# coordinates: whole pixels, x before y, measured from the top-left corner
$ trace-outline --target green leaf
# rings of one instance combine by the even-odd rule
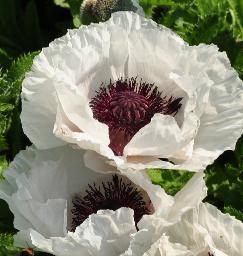
[[[242,212],[243,212],[243,169],[241,168],[242,156],[242,140],[239,140],[237,147],[235,152],[227,151],[218,158],[213,165],[209,166],[206,170],[206,184],[208,188],[208,194],[207,201],[215,205],[222,210],[226,207],[230,206]]]
[[[20,123],[19,114],[19,94],[20,96],[22,82],[27,71],[29,71],[32,65],[33,59],[37,54],[37,52],[35,52],[24,55],[13,62],[9,70],[5,74],[1,74],[0,79],[0,147],[0,153],[4,153],[7,149],[11,151],[9,155],[13,157],[18,151],[24,147],[22,132],[22,128]],[[10,128],[12,136],[10,136],[6,140],[6,135]]]
[[[3,147],[0,148],[0,152],[4,150],[6,150],[7,147],[6,140],[4,137],[7,131],[10,127],[11,121],[10,116],[11,118],[11,112],[3,113],[5,112],[1,113],[0,111],[0,139],[1,137],[0,141],[0,145]]]
[[[0,153],[1,153],[7,150],[8,149],[8,145],[5,137],[3,136],[5,135],[0,134]]]
[[[6,75],[6,78],[5,78],[8,83],[12,83],[16,82],[16,80],[20,81],[23,80],[24,77],[26,72],[29,71],[32,65],[33,61],[33,58],[40,52],[34,52],[26,54],[25,54],[13,62],[9,70]]]
[[[143,9],[147,16],[152,16],[153,10],[154,8],[162,6],[175,5],[174,1],[170,0],[150,0],[152,1],[145,0],[141,0],[139,1],[140,7],[141,5]]]
[[[226,207],[224,207],[224,212],[236,217],[237,219],[243,222],[243,212],[240,211],[230,206]]]
[[[0,256],[15,256],[20,253],[21,250],[13,246],[13,235],[11,234],[0,234]]]
[[[31,52],[33,53],[26,54],[18,58],[17,60],[13,61],[9,69],[4,75],[0,81],[0,98],[1,102],[3,102],[16,105],[18,101],[22,82],[27,71],[29,71],[32,65],[33,59],[38,53],[39,52]]]
[[[6,202],[2,200],[0,200],[0,207],[1,211],[0,218],[0,232],[3,233],[15,233],[15,230],[13,226],[13,215],[9,209],[9,208]]]
[[[6,160],[5,156],[0,156],[0,180],[3,179],[3,171],[7,168],[8,164],[7,160]]]
[[[236,33],[239,39],[243,40],[243,1],[241,0],[228,0],[233,20],[233,25],[239,26],[237,27],[239,28],[234,30],[236,30]]]
[[[83,1],[84,0],[54,0],[55,4],[59,5],[60,6],[65,8],[69,8],[73,18],[73,23],[75,27],[79,27],[81,25],[80,18],[80,8]]]
[[[221,1],[215,0],[196,0],[195,3],[195,4],[197,7],[200,16],[205,17],[221,13],[222,12],[224,13],[227,9],[228,5],[227,0],[219,0]]]
[[[2,67],[3,68],[6,69],[10,66],[12,59],[12,57],[8,55],[8,54],[5,50],[0,48],[0,71]]]
[[[0,102],[0,113],[8,112],[13,110],[14,108],[15,107],[11,104],[6,103],[2,102]]]
[[[240,139],[238,141],[236,145],[235,152],[236,157],[238,166],[240,170],[243,170],[243,134]],[[242,172],[243,174],[243,171]]]
[[[80,8],[83,1],[84,0],[67,0],[65,1],[69,4],[72,16],[73,16],[73,23],[75,27],[79,27],[81,25],[80,18]]]
[[[233,62],[234,67],[237,71],[238,72],[241,79],[243,80],[243,42],[237,44],[239,44],[239,49],[236,54],[236,56],[234,60],[234,64]]]
[[[23,249],[15,247],[13,244],[14,241],[13,234],[7,233],[4,233],[0,234],[0,256],[15,256],[20,255],[20,254]],[[34,251],[34,255],[39,256],[51,256],[52,254],[41,252]],[[26,243],[26,248],[29,248],[28,243]]]
[[[193,175],[193,173],[189,172],[174,170],[151,169],[150,169],[149,168],[147,172],[153,184],[160,185],[167,193],[171,195],[175,195],[187,182]]]
[[[65,1],[67,0],[54,0],[54,2],[55,4],[64,8],[70,8],[69,4]]]
[[[29,71],[32,65],[33,59],[37,54],[37,52],[33,52],[33,53],[26,54],[14,61],[9,69],[5,74],[2,74],[0,81],[0,98],[1,102],[7,103],[10,104],[15,104],[17,99],[19,96],[21,85],[22,82],[26,72]],[[7,105],[3,105],[2,108],[5,106],[5,109]],[[1,110],[1,105],[0,107],[0,112]]]

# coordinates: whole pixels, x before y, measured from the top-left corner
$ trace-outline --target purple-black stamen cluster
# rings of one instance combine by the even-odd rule
[[[107,86],[101,86],[96,95],[90,102],[90,106],[92,109],[94,118],[103,123],[107,124],[109,128],[110,145],[109,146],[113,151],[115,155],[122,155],[124,148],[132,138],[139,130],[150,122],[152,117],[157,113],[175,116],[182,105],[181,102],[182,98],[176,98],[172,96],[162,96],[162,93],[158,91],[158,87],[153,84],[146,83],[141,81],[139,83],[136,78],[127,79],[123,80],[122,78],[113,83],[112,82]]]
[[[75,196],[72,202],[73,206],[71,211],[73,216],[72,225],[72,231],[91,215],[95,213],[99,210],[105,209],[116,210],[122,207],[130,208],[134,210],[134,220],[136,224],[137,224],[144,214],[151,214],[153,210],[152,204],[150,200],[145,201],[142,192],[133,184],[131,182],[127,183],[123,180],[123,178],[113,174],[111,181],[103,182],[101,186],[97,186],[95,183],[92,185],[88,185],[88,189],[85,191],[86,195],[83,198],[78,195]]]

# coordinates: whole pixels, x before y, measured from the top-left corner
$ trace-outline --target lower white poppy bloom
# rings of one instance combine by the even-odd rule
[[[23,84],[22,97],[23,101],[22,122],[24,131],[37,148],[45,149],[71,142],[78,147],[94,151],[103,156],[105,161],[124,169],[130,167],[139,170],[150,167],[196,170],[201,170],[214,161],[223,151],[233,149],[243,130],[243,85],[235,70],[233,70],[225,53],[219,52],[215,45],[206,45],[190,46],[170,30],[132,12],[116,12],[108,22],[91,25],[68,31],[66,35],[54,41],[34,59],[32,71],[27,74]]]
[[[20,247],[32,247],[38,250],[47,252],[60,256],[85,256],[89,255],[96,256],[114,256],[121,255],[129,248],[132,237],[138,231],[138,224],[143,216],[149,215],[160,216],[166,222],[173,221],[189,208],[193,208],[204,198],[206,191],[201,172],[197,174],[174,198],[166,194],[162,188],[151,183],[145,172],[130,171],[121,173],[112,168],[105,173],[95,172],[84,167],[80,150],[75,150],[68,146],[47,150],[37,150],[32,147],[18,154],[15,159],[4,173],[5,180],[0,183],[0,198],[5,199],[14,215],[14,226],[19,231],[15,238],[15,244]]]
[[[151,226],[151,219],[149,223],[149,218],[144,222],[142,221],[140,227],[141,231],[133,236],[133,240],[129,249],[122,255],[127,256],[133,255],[140,256],[166,256],[177,256],[242,256],[243,250],[243,223],[228,214],[224,214],[215,207],[209,204],[200,203],[199,206],[190,209],[182,214],[179,219],[173,224],[166,225],[163,220],[159,221],[158,218]],[[143,244],[139,243],[144,240]]]

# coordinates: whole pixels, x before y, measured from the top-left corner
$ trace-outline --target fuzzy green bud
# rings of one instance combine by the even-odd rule
[[[91,23],[92,22],[103,22],[107,20],[111,17],[111,14],[118,11],[132,11],[144,16],[143,8],[139,5],[138,0],[84,0],[81,6],[81,23],[85,25],[87,25]]]

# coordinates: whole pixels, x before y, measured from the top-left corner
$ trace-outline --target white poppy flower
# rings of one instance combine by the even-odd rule
[[[133,237],[130,248],[122,256],[129,256],[133,255],[140,256],[162,256],[167,255],[176,256],[174,255],[187,256],[241,256],[243,251],[243,223],[228,214],[224,214],[215,207],[209,204],[200,203],[198,207],[192,208],[184,212],[179,219],[172,224],[165,224],[163,220],[152,220],[153,224],[149,223],[147,218],[146,222],[141,221],[142,225],[140,225],[141,231],[133,235]],[[145,242],[142,245],[141,241]]]
[[[32,147],[20,153],[4,173],[5,180],[0,183],[0,197],[6,201],[14,215],[14,226],[19,231],[15,238],[15,244],[20,247],[32,247],[38,250],[48,252],[58,256],[85,256],[89,255],[96,256],[119,256],[129,248],[132,235],[136,234],[138,225],[142,216],[149,215],[160,216],[166,222],[175,221],[186,210],[194,207],[205,197],[206,191],[202,173],[197,173],[179,193],[174,198],[166,194],[162,188],[152,184],[144,171],[119,172],[113,169],[108,170],[105,174],[100,172],[95,172],[85,167],[79,150],[75,150],[68,146],[64,146],[53,149],[45,150],[37,150]]]
[[[236,72],[231,66],[225,52],[219,52],[215,45],[190,46],[170,30],[132,12],[117,12],[105,23],[93,24],[69,31],[66,35],[54,41],[34,59],[32,71],[27,74],[23,84],[22,99],[23,103],[22,122],[24,131],[38,149],[46,149],[67,143],[71,143],[81,148],[94,151],[104,156],[104,160],[123,169],[129,168],[142,169],[152,167],[195,170],[201,170],[214,161],[223,151],[234,149],[237,138],[241,135],[243,127],[243,85]]]

